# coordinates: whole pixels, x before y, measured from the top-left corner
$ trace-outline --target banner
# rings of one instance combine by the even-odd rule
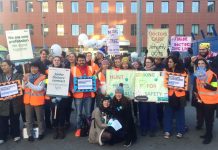
[[[81,77],[74,77],[74,91],[77,92],[96,92],[97,88],[96,87],[96,77],[94,76],[83,76]]]
[[[59,68],[49,67],[48,76],[48,81],[46,94],[52,96],[68,96],[69,88],[70,73],[70,69],[63,68]]]
[[[12,30],[6,31],[6,35],[8,48],[10,56],[10,60],[17,61],[33,59],[33,55],[31,42],[29,29],[25,29],[21,30]]]
[[[0,100],[5,100],[7,97],[14,98],[18,96],[21,96],[23,93],[21,85],[19,80],[14,80],[16,81],[12,81],[1,83],[0,84]]]
[[[165,86],[166,87],[173,89],[182,90],[186,90],[187,92],[188,88],[188,84],[189,80],[188,78],[188,74],[175,73],[171,72],[166,72],[165,77],[165,82],[164,80]]]
[[[119,45],[118,34],[118,29],[116,28],[111,28],[109,29],[108,30],[107,48],[107,51],[109,55],[119,55],[120,53],[119,49],[120,49]]]
[[[129,70],[118,70],[120,71],[114,70],[107,70],[106,73],[107,92],[107,94],[111,96],[112,98],[115,94],[115,91],[116,89],[119,85],[121,82],[123,85],[124,91],[124,95],[129,98],[134,99],[135,93],[134,95],[135,77],[135,72],[137,71]]]
[[[163,102],[168,102],[168,90],[164,85],[164,72],[160,71],[137,71],[135,75],[135,93],[136,101],[150,102],[154,102],[158,103]]]
[[[168,44],[169,34],[169,30],[167,29],[148,29],[147,36],[147,47],[148,51],[147,56],[156,57],[161,57],[161,58],[169,56],[167,54]]]
[[[187,52],[189,50],[187,49],[191,47],[192,40],[192,37],[190,36],[172,36],[171,39],[171,51]]]

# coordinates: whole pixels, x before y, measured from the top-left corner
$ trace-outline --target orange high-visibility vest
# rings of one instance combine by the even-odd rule
[[[98,78],[100,82],[100,86],[102,86],[106,84],[106,76],[101,72],[99,72],[98,77]]]
[[[198,94],[200,98],[203,102],[203,103],[208,104],[217,104],[218,102],[218,88],[216,91],[212,91],[204,88],[204,87],[201,83],[201,82],[197,77],[196,79],[196,85],[198,92]],[[206,78],[206,83],[209,83],[210,84],[212,80],[213,76],[217,77],[215,73],[210,70],[209,69],[206,73],[207,79]]]
[[[29,88],[25,87],[24,92],[24,104],[29,104],[33,106],[37,106],[44,105],[45,101],[45,91],[44,89],[40,91],[34,91]],[[40,75],[36,80],[34,83],[34,85],[37,85],[45,79],[45,75],[40,74]]]
[[[81,77],[82,75],[81,71],[75,66],[71,67],[71,73],[74,79],[75,76],[76,77]],[[74,98],[82,99],[84,94],[83,92],[74,92],[73,95]],[[93,72],[94,74],[92,66],[87,66],[88,71],[87,69],[87,75],[85,76],[93,76]],[[91,92],[91,96],[92,98],[95,97],[95,93],[93,92]]]
[[[91,60],[91,65],[94,72],[96,73],[99,69],[98,65],[96,63],[95,64],[93,60]]]
[[[172,96],[175,92],[175,96],[178,97],[182,97],[186,95],[186,92],[184,90],[174,89],[169,88],[168,91],[168,96]],[[181,73],[185,75],[187,73],[185,72],[183,73]]]

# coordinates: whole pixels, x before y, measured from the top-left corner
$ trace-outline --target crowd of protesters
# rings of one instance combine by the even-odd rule
[[[185,109],[187,101],[191,100],[191,104],[196,108],[196,130],[202,130],[205,124],[205,134],[199,137],[203,139],[203,144],[209,144],[213,138],[213,124],[218,102],[217,76],[218,74],[218,55],[211,52],[209,43],[201,43],[199,46],[199,54],[193,57],[191,49],[189,51],[190,56],[181,60],[179,52],[170,52],[168,58],[159,58],[145,57],[143,61],[135,57],[127,55],[107,57],[105,46],[98,50],[95,59],[90,52],[84,54],[66,53],[63,52],[61,56],[49,56],[48,50],[42,49],[40,52],[40,58],[31,62],[30,64],[26,65],[25,71],[16,66],[9,60],[3,60],[1,64],[0,83],[18,80],[23,83],[22,87],[24,92],[22,96],[10,97],[0,101],[0,144],[5,143],[11,136],[15,142],[22,140],[21,137],[20,115],[25,128],[27,129],[28,141],[33,142],[35,139],[33,133],[33,128],[38,127],[39,131],[38,140],[42,140],[46,134],[48,129],[52,129],[54,134],[53,139],[64,139],[67,129],[71,128],[71,123],[75,124],[75,137],[88,136],[89,143],[98,143],[99,145],[108,144],[112,145],[119,142],[124,142],[124,146],[129,147],[137,140],[137,128],[136,124],[139,123],[139,128],[141,136],[146,136],[155,137],[158,130],[163,130],[163,137],[169,139],[174,133],[179,140],[183,137],[187,130],[185,115]],[[114,98],[106,95],[106,69],[125,70],[152,71],[164,71],[183,74],[190,76],[190,89],[187,91],[176,89],[168,89],[169,103],[140,102],[135,102],[124,95],[124,89],[121,83],[114,92]],[[63,68],[71,69],[71,77],[68,97],[47,96],[46,91],[48,72],[48,67]],[[96,76],[97,80],[97,92],[75,92],[72,78],[83,76]],[[110,119],[116,120],[122,125],[121,129],[116,130],[107,124]],[[200,77],[195,73],[203,69],[205,73],[204,77]],[[75,110],[75,118],[70,117],[73,103]],[[176,123],[176,133],[173,132],[173,119]],[[84,119],[88,126],[85,132]]]

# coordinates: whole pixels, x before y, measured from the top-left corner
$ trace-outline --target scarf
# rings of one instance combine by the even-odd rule
[[[146,66],[143,68],[147,71],[152,71],[157,67],[154,65],[150,67],[146,67]]]
[[[35,80],[39,77],[40,73],[38,72],[37,74],[33,74],[31,73],[29,77],[29,82],[33,84],[34,84]]]

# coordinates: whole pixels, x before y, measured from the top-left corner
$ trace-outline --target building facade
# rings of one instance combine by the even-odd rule
[[[0,45],[7,46],[5,34],[5,30],[11,30],[29,28],[30,30],[32,42],[35,47],[42,47],[43,44],[49,47],[54,43],[58,43],[63,47],[74,48],[78,47],[78,34],[83,33],[87,34],[89,38],[102,39],[107,35],[107,29],[111,27],[116,27],[119,29],[120,41],[123,41],[123,45],[133,49],[136,47],[136,24],[137,4],[137,0],[0,0]],[[142,41],[143,47],[146,47],[147,42],[147,29],[152,28],[169,28],[170,35],[191,35],[191,32],[195,34],[197,39],[201,37],[201,31],[202,29],[207,37],[212,35],[212,26],[218,27],[218,1],[214,0],[142,0]]]

